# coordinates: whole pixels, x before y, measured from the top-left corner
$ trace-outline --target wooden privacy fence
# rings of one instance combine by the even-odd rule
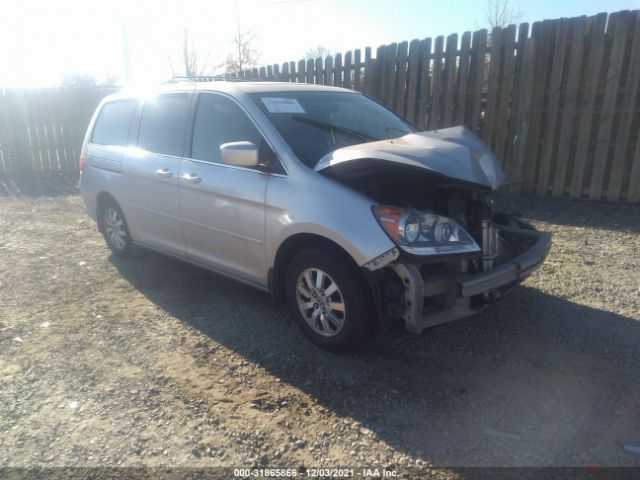
[[[475,131],[489,144],[517,189],[535,194],[634,202],[640,202],[640,11],[625,11],[608,15],[551,20],[496,29],[489,33],[485,30],[380,46],[374,51],[370,48],[319,58],[253,68],[240,72],[240,78],[336,85],[362,91],[376,98],[423,129],[433,129],[462,124]],[[96,88],[75,89],[0,90],[0,174],[58,171],[76,171],[80,145],[91,113],[101,98],[112,90]]]
[[[371,48],[326,57],[244,70],[239,76],[244,78],[325,84],[360,90],[376,98],[423,129],[433,129],[462,124],[475,131],[491,146],[511,180],[519,181],[519,190],[545,195],[636,202],[640,201],[640,11],[626,11],[616,13],[539,22],[494,29],[490,34],[485,30],[456,34],[379,46],[373,55]]]
[[[97,105],[103,97],[117,90],[113,88],[89,87],[69,88],[11,89],[0,89],[0,175],[7,177],[32,177],[40,174],[56,172],[77,173],[81,145],[90,119]]]

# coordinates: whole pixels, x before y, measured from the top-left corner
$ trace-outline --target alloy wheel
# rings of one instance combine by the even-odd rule
[[[316,268],[307,268],[298,275],[296,286],[296,297],[299,310],[308,325],[316,332],[326,337],[332,337],[339,334],[343,329],[346,318],[346,310],[343,296],[336,282],[323,270]]]

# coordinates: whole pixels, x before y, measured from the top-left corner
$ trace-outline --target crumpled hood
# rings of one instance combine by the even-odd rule
[[[337,149],[320,159],[314,169],[319,172],[335,170],[356,165],[352,162],[365,161],[369,164],[374,160],[427,170],[442,176],[495,189],[503,183],[505,176],[495,157],[487,145],[463,125],[434,131],[413,133],[393,139],[365,143]]]

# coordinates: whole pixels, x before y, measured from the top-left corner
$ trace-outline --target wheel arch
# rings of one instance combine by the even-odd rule
[[[360,271],[359,266],[352,256],[341,246],[334,241],[324,236],[312,233],[298,233],[292,235],[283,241],[279,247],[276,253],[273,264],[269,271],[269,289],[273,298],[276,303],[280,304],[285,302],[285,297],[284,288],[286,271],[289,263],[296,253],[305,248],[313,247],[332,252],[334,254],[339,256]]]
[[[121,208],[119,203],[113,195],[107,191],[100,191],[96,196],[96,215],[98,219],[98,228],[101,233],[103,233],[103,226],[100,220],[102,210],[109,202],[113,202]]]

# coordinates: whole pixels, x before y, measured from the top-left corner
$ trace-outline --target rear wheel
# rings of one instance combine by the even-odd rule
[[[131,257],[135,253],[134,246],[124,215],[122,211],[115,201],[108,201],[101,207],[99,217],[100,229],[108,246],[115,255],[125,258]]]
[[[333,255],[317,249],[307,249],[296,254],[289,265],[286,277],[286,291],[288,304],[298,324],[308,338],[323,349],[339,352],[349,351],[361,345],[370,335],[371,331],[366,286],[359,272],[340,255]]]

